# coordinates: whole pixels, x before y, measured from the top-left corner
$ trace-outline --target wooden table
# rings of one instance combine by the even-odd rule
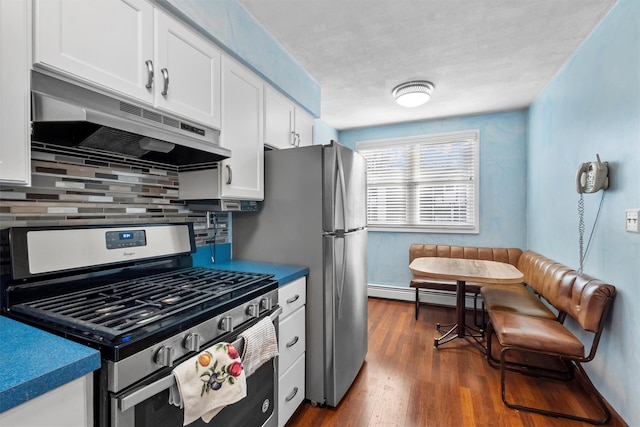
[[[466,338],[468,328],[465,322],[465,293],[466,281],[490,284],[517,284],[523,282],[523,274],[512,265],[507,263],[484,260],[437,257],[421,257],[414,260],[409,267],[415,278],[421,278],[455,280],[457,284],[456,291],[456,313],[457,323],[446,333],[442,336],[434,339],[434,347],[457,338]],[[455,335],[449,335],[455,331]]]

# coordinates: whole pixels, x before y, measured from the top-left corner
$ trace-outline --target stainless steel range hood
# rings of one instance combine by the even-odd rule
[[[219,145],[220,130],[188,122],[180,118],[127,101],[117,99],[32,70],[32,117],[33,125],[32,140],[40,142],[103,151],[177,166],[181,170],[196,170],[217,167],[217,162],[231,156],[231,151]]]

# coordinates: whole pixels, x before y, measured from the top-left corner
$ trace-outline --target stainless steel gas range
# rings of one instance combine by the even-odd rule
[[[267,316],[275,321],[281,311],[277,299],[277,281],[270,275],[210,269],[192,266],[190,254],[196,249],[191,223],[173,224],[48,227],[20,227],[3,230],[3,273],[1,277],[2,311],[5,315],[100,350],[103,365],[94,375],[94,412],[97,426],[105,427],[182,426],[183,410],[168,403],[169,389],[174,383],[172,368],[218,342],[230,342],[241,348],[243,341],[237,336]],[[277,425],[276,398],[277,363],[272,359],[247,378],[247,397],[225,408],[207,425],[200,418],[189,426],[245,426],[268,427]]]

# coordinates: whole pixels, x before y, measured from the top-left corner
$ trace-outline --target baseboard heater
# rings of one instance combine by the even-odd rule
[[[373,297],[404,301],[415,302],[415,288],[375,284],[368,284],[368,296]],[[454,292],[423,289],[419,289],[419,296],[420,302],[434,305],[456,307],[456,295]],[[465,296],[466,306],[469,309],[473,309],[473,296],[468,294]]]

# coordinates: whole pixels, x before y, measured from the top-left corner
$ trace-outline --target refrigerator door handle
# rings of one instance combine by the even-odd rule
[[[337,169],[339,179],[341,194],[342,204],[342,215],[343,219],[342,224],[345,231],[349,228],[346,223],[347,218],[346,211],[347,199],[346,194],[347,196],[346,184],[344,172],[344,167],[342,157],[339,149],[336,149]]]
[[[342,305],[346,274],[347,266],[346,266],[348,250],[347,249],[347,243],[348,239],[344,238],[344,236],[336,236],[336,238],[342,238],[344,245],[342,258],[340,280],[337,284],[337,297],[338,301],[337,314],[337,318],[340,319],[342,318]],[[334,252],[334,258],[335,256],[335,250]],[[334,266],[335,264],[335,258],[334,260]]]

